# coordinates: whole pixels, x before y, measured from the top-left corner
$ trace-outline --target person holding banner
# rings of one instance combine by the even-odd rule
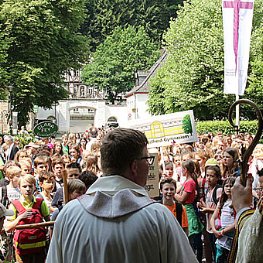
[[[197,262],[186,236],[173,214],[163,205],[152,200],[145,189],[149,166],[154,161],[154,157],[150,157],[147,148],[147,137],[139,130],[117,128],[107,133],[102,142],[101,149],[101,164],[103,175],[88,189],[87,194],[67,204],[60,213],[55,223],[54,230],[46,263],[82,263],[86,262],[93,263],[102,262],[106,263],[125,262],[141,262],[145,263],[170,262],[179,262],[192,263]]]

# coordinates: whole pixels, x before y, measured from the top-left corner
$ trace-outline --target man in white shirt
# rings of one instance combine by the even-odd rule
[[[149,156],[147,149],[147,139],[142,132],[130,129],[116,129],[106,134],[101,147],[101,163],[103,174],[88,190],[86,195],[67,204],[60,213],[56,221],[46,263],[70,263],[80,263],[84,262],[95,263],[101,262],[105,263],[128,262],[144,263],[193,262],[197,261],[186,236],[173,214],[164,206],[150,199],[147,192],[144,188],[149,170],[149,164],[154,158]]]

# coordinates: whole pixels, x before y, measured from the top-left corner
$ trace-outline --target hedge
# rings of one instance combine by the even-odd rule
[[[235,132],[234,128],[232,127],[228,121],[218,121],[214,120],[216,121],[197,121],[196,124],[196,130],[198,134],[204,134],[211,133],[215,134],[219,132],[221,132],[225,135],[230,134],[234,134]],[[255,134],[257,131],[258,123],[257,119],[252,121],[241,121],[240,124],[240,133],[246,133]]]

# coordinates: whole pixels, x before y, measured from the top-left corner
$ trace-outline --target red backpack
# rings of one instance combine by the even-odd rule
[[[47,238],[46,236],[47,230],[43,227],[37,228],[19,229],[15,230],[14,239],[16,250],[19,255],[31,254],[35,254],[44,250],[42,249],[46,246],[46,242]],[[43,217],[41,214],[41,205],[44,199],[40,198],[36,198],[36,202],[34,204],[32,208],[32,217],[23,219],[17,224],[20,225],[44,222],[43,221]],[[23,214],[27,210],[24,208],[19,200],[13,200],[12,203],[17,211],[17,215]]]

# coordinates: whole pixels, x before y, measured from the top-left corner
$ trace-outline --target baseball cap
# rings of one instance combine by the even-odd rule
[[[4,205],[0,203],[0,218],[1,218],[5,216],[13,216],[14,214],[15,213],[11,210],[9,209],[6,209]]]

